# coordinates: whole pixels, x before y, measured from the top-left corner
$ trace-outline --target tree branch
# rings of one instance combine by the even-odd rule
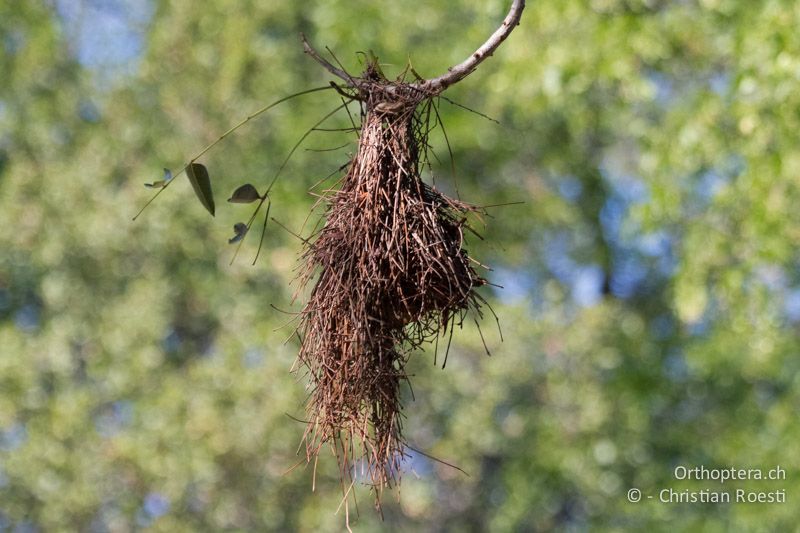
[[[476,69],[480,63],[493,54],[498,47],[510,34],[519,23],[525,4],[525,0],[513,0],[509,11],[499,28],[469,57],[461,63],[448,69],[447,73],[433,79],[419,81],[409,85],[424,94],[431,95],[439,94],[452,85],[462,80]],[[347,82],[348,87],[358,88],[362,78],[353,77],[343,70],[335,66],[325,59],[311,46],[305,35],[301,33],[304,52],[313,58],[332,74]],[[392,84],[385,88],[386,93],[394,93],[396,89]]]
[[[508,37],[511,32],[519,23],[525,4],[525,0],[514,0],[507,15],[500,26],[489,38],[486,42],[482,45],[468,58],[461,63],[448,69],[447,73],[438,77],[418,83],[417,87],[431,94],[439,94],[452,85],[460,81],[474,71],[483,60],[492,55],[499,45]]]
[[[320,56],[316,50],[310,45],[305,35],[301,32],[301,36],[304,52],[310,56],[319,63],[332,74],[348,82],[348,85],[352,85],[353,80],[352,77],[342,70],[336,67]]]

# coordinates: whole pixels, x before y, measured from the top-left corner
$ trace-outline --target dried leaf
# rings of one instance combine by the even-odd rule
[[[233,229],[235,234],[228,242],[231,244],[235,243],[243,239],[246,234],[248,230],[248,226],[244,223],[240,222],[234,225]]]
[[[228,202],[235,203],[250,203],[254,201],[259,200],[262,198],[255,187],[250,184],[245,184],[236,189],[228,200]]]
[[[186,167],[186,173],[198,198],[204,207],[214,216],[215,212],[215,207],[209,174],[205,166],[201,164],[193,163]]]
[[[162,180],[156,181],[152,183],[144,183],[145,187],[153,189],[162,188],[170,181],[174,178],[170,169],[164,168],[164,175]]]

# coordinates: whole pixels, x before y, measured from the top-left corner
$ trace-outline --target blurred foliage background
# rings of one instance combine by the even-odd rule
[[[412,446],[468,470],[469,476],[412,452],[401,489],[384,498],[385,522],[372,511],[369,491],[360,487],[357,530],[454,531],[792,530],[800,520],[799,421],[800,233],[800,3],[786,0],[563,0],[529,3],[520,26],[489,62],[445,95],[500,120],[501,126],[441,101],[462,199],[482,204],[526,202],[491,210],[482,241],[469,242],[470,253],[495,269],[489,279],[505,288],[484,291],[500,318],[505,340],[501,343],[491,317],[482,323],[491,358],[471,322],[456,334],[446,370],[433,365],[433,351],[412,357],[414,397],[408,391],[406,433]],[[373,49],[395,74],[410,59],[422,76],[434,76],[465,57],[495,29],[508,7],[505,1],[424,2],[213,0],[31,0],[0,5],[0,531],[338,531],[344,527],[334,461],[321,462],[313,494],[310,468],[292,470],[303,426],[286,414],[302,419],[305,381],[289,373],[297,348],[285,310],[298,310],[291,284],[301,242],[272,224],[260,261],[250,266],[258,239],[250,236],[238,261],[229,267],[231,226],[250,215],[249,207],[221,205],[215,219],[207,215],[183,176],[135,222],[130,220],[151,194],[141,185],[160,178],[162,166],[175,170],[239,119],[286,94],[328,83],[328,74],[301,52],[299,31],[332,50],[350,71],[359,71],[358,52]],[[304,130],[341,102],[331,91],[299,97],[249,124],[201,159],[210,171],[219,204],[241,182],[263,187]],[[307,189],[346,161],[352,145],[337,151],[297,151],[274,192],[273,215],[297,232],[314,202]],[[625,499],[631,486],[656,496],[661,488],[786,490],[786,504],[673,504]],[[731,484],[677,482],[672,471],[677,466],[785,468],[787,480]],[[456,194],[441,131],[430,140],[440,159],[431,170],[439,188]],[[325,150],[353,140],[352,134],[319,132],[302,147]],[[331,120],[330,128],[349,124],[345,114]]]

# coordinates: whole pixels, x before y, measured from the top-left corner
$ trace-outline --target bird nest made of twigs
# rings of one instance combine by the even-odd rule
[[[305,435],[308,460],[316,457],[323,445],[329,442],[338,458],[344,480],[351,478],[354,464],[363,470],[357,474],[379,491],[395,482],[403,454],[400,384],[408,378],[404,369],[410,351],[452,329],[470,309],[480,314],[481,298],[474,290],[486,282],[476,272],[463,246],[467,215],[477,208],[447,197],[420,180],[420,159],[429,129],[424,109],[427,95],[395,90],[386,101],[387,87],[404,88],[377,77],[373,68],[363,77],[373,79],[366,94],[361,93],[366,109],[360,129],[358,147],[338,188],[322,196],[327,205],[326,222],[304,254],[302,281],[315,283],[302,313],[300,361],[309,371],[312,389],[308,410],[309,424]]]
[[[405,368],[410,354],[427,342],[451,333],[470,311],[479,316],[485,302],[475,290],[488,282],[475,271],[475,264],[464,247],[469,215],[481,212],[479,208],[448,197],[421,180],[421,168],[426,161],[433,99],[473,71],[482,60],[491,55],[518,23],[525,1],[515,0],[500,28],[470,57],[438,78],[388,81],[375,60],[369,60],[364,73],[356,78],[325,60],[303,38],[305,51],[345,83],[333,86],[346,98],[360,101],[362,113],[357,149],[339,183],[320,197],[326,208],[324,225],[306,244],[300,278],[302,286],[314,285],[301,314],[299,332],[302,341],[296,369],[305,368],[311,380],[304,440],[307,460],[314,463],[322,449],[329,445],[337,459],[346,499],[350,487],[357,478],[373,487],[379,508],[381,491],[399,481],[405,446],[402,434],[401,384],[408,379]]]

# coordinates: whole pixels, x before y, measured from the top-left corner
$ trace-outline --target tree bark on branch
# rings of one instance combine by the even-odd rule
[[[431,96],[440,94],[450,86],[460,81],[474,71],[487,57],[491,56],[498,47],[510,34],[520,21],[522,12],[525,6],[525,0],[513,0],[508,13],[500,26],[478,49],[462,62],[448,69],[446,73],[432,79],[413,82],[409,86]],[[305,35],[301,34],[304,51],[332,74],[346,82],[346,87],[359,88],[361,79],[350,75],[343,70],[335,66],[321,56],[308,41]]]

